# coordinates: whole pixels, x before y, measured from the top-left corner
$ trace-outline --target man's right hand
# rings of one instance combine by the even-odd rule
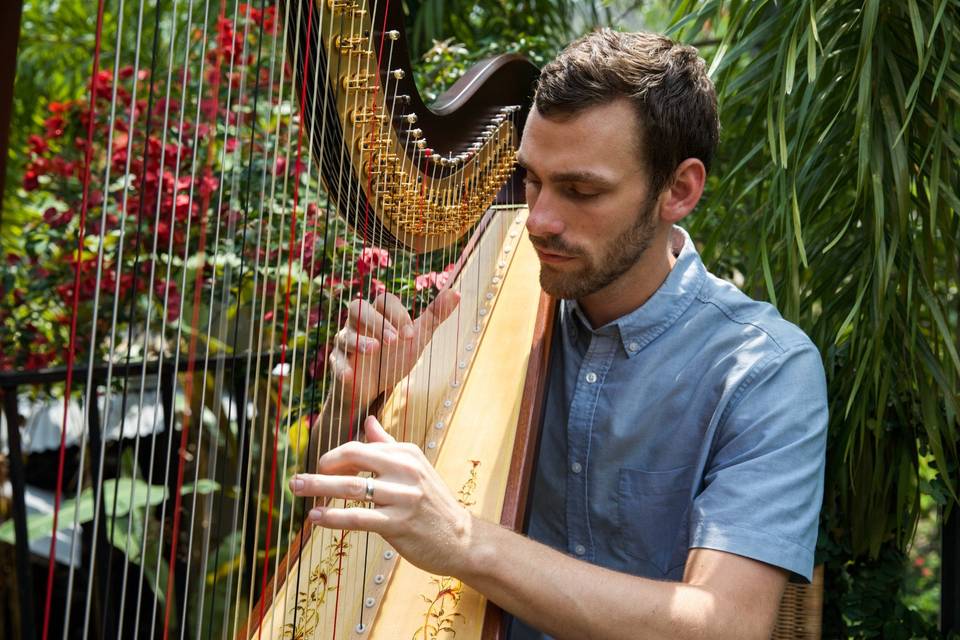
[[[382,392],[392,388],[410,371],[435,330],[459,304],[460,293],[446,288],[427,307],[419,317],[412,319],[397,296],[387,293],[379,294],[372,304],[364,300],[353,300],[349,305],[346,325],[336,335],[330,359],[334,377],[349,403],[364,410]]]

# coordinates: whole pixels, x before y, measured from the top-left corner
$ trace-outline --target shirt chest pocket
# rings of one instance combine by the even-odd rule
[[[635,574],[652,577],[679,579],[679,570],[685,563],[688,547],[689,497],[693,465],[672,470],[655,472],[629,468],[620,468],[617,495],[620,547]]]

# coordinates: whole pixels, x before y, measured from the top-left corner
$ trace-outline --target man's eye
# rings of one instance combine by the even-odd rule
[[[575,188],[569,188],[566,192],[568,196],[573,199],[577,199],[582,200],[593,198],[599,195],[599,192],[594,192],[582,191]]]

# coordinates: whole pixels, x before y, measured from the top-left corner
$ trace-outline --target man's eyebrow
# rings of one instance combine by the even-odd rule
[[[615,182],[599,174],[586,170],[576,170],[574,171],[569,171],[554,173],[549,176],[553,181],[560,182],[574,182],[589,183],[601,186],[612,186]]]
[[[578,182],[595,184],[599,186],[606,187],[613,186],[614,182],[596,173],[586,170],[575,170],[573,171],[567,171],[551,174],[547,177],[556,182]],[[526,170],[532,171],[525,161],[524,157],[518,154],[516,158],[517,165]]]

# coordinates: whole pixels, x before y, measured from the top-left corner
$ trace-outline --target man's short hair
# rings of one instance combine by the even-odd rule
[[[695,48],[678,43],[665,36],[649,33],[625,33],[603,28],[574,41],[543,69],[537,84],[534,104],[544,117],[572,115],[586,108],[620,98],[627,98],[636,109],[641,161],[650,173],[652,194],[657,195],[668,185],[677,166],[686,158],[699,158],[709,171],[719,133],[715,91],[702,59]]]

